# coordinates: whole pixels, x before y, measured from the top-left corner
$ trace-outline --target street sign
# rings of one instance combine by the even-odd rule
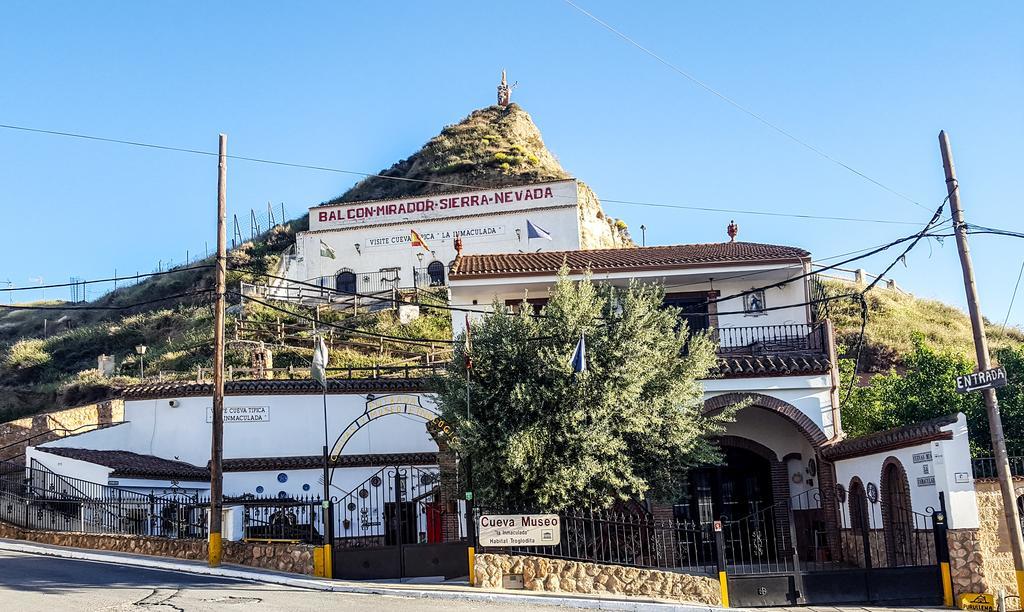
[[[1007,384],[1007,376],[1004,368],[1002,366],[965,375],[957,376],[956,381],[956,390],[960,393],[965,393],[987,389],[993,389],[1002,387]]]
[[[554,546],[560,544],[560,517],[555,514],[485,515],[480,516],[478,523],[478,537],[480,546]]]

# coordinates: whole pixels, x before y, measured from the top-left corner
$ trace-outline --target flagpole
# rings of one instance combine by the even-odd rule
[[[333,506],[330,493],[331,480],[330,475],[328,413],[327,404],[327,368],[329,359],[322,336],[316,336],[314,356],[311,373],[321,383],[322,389],[324,440],[322,451],[323,455],[323,488],[322,513],[324,529],[323,538],[323,547],[324,577],[333,578],[333,560],[332,549],[334,536],[333,531]],[[322,380],[317,375],[317,369],[318,355],[322,356]]]

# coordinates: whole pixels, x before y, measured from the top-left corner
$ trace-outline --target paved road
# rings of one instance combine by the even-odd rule
[[[323,592],[174,572],[0,551],[0,600],[3,610],[25,612],[102,611],[185,612],[200,611],[257,612],[285,610],[297,612],[335,610],[378,612],[397,609],[412,612],[443,609],[447,612],[471,612],[480,610],[553,612],[554,608],[545,606],[531,606]]]

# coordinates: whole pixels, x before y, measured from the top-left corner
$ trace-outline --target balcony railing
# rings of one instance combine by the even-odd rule
[[[828,353],[827,327],[822,323],[814,324],[793,324],[721,328],[712,331],[718,344],[718,354],[723,355],[765,355],[799,353]]]

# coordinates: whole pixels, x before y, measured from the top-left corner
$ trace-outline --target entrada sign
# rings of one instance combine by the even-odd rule
[[[484,514],[478,519],[478,537],[480,546],[554,546],[560,544],[560,518],[557,514],[489,515]]]
[[[1007,376],[1004,367],[999,367],[964,375],[957,376],[956,381],[956,390],[960,393],[965,393],[987,389],[993,389],[1002,387],[1007,384]]]

